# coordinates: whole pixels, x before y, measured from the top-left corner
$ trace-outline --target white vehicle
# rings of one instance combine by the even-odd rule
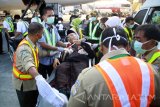
[[[146,23],[150,24],[148,23],[156,24],[160,24],[160,1],[158,0],[146,0],[146,1],[142,6],[140,10],[134,17],[135,21],[139,24],[141,25],[142,24],[146,24]]]
[[[141,25],[142,24],[160,24],[160,1],[158,0],[146,0],[146,1],[143,5],[138,13],[134,16],[135,22],[136,22]],[[160,41],[158,47],[160,50]]]

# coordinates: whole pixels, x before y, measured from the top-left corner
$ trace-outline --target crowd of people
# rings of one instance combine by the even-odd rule
[[[49,7],[44,7],[41,18],[37,15],[33,17],[30,24],[28,22],[21,19],[17,15],[16,20],[16,29],[11,17],[7,14],[2,26],[5,30],[7,43],[13,46],[15,50],[13,64],[13,83],[16,90],[19,102],[21,107],[35,107],[37,103],[38,94],[45,100],[44,106],[51,107],[106,107],[104,106],[113,107],[123,107],[127,106],[136,107],[156,107],[160,106],[160,74],[159,76],[160,68],[160,51],[157,46],[160,39],[160,25],[152,24],[138,25],[131,16],[125,18],[123,22],[117,14],[113,13],[111,17],[102,17],[99,21],[97,12],[93,12],[89,15],[87,15],[85,20],[81,20],[78,16],[72,16],[70,19],[70,27],[66,29],[63,23],[63,19],[60,17],[55,25],[55,17],[53,8]],[[53,75],[50,74],[55,74],[55,78],[50,81],[50,84],[45,81]],[[9,41],[14,39],[14,41],[10,42]],[[1,48],[0,53],[3,53]]]

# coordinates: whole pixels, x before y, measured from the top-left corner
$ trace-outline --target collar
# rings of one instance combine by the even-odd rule
[[[160,50],[156,47],[156,48],[151,51],[145,56],[143,57],[146,61],[150,60],[154,53]]]
[[[102,57],[100,61],[106,60],[107,59],[118,58],[119,55],[121,58],[122,54],[124,56],[125,55],[126,56],[130,56],[130,55],[125,49],[121,48],[120,49],[111,51],[112,52],[107,53]]]
[[[34,49],[36,49],[36,45],[30,40],[28,36],[27,35],[26,39],[31,45]]]

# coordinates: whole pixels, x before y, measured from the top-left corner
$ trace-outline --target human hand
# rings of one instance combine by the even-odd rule
[[[63,52],[64,50],[65,49],[61,47],[57,47],[57,49],[59,52]]]
[[[56,58],[54,59],[53,68],[56,68],[60,63],[58,59]]]

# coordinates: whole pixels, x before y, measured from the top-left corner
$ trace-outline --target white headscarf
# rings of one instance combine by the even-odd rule
[[[118,26],[122,27],[121,21],[119,17],[118,16],[114,16],[112,17],[111,17],[105,22],[105,26],[113,27],[117,27]]]

